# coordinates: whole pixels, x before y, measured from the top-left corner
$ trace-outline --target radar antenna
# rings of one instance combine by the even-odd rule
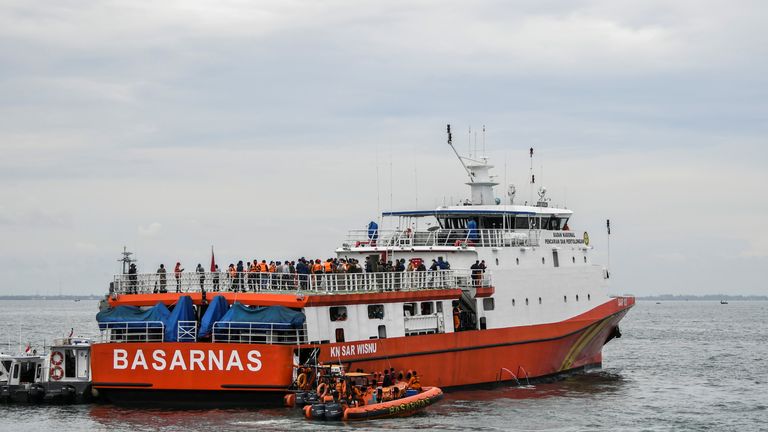
[[[127,273],[126,266],[130,265],[131,263],[136,262],[136,259],[130,258],[130,256],[134,254],[133,253],[127,251],[127,247],[125,245],[122,253],[123,257],[117,260],[118,262],[122,262],[122,273],[125,274]]]
[[[471,183],[474,183],[474,175],[469,169],[464,162],[461,156],[459,155],[452,142],[451,126],[447,123],[447,141],[449,145],[453,150],[456,156],[468,175]]]

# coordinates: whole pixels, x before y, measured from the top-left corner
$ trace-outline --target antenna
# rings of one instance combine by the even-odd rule
[[[127,247],[125,245],[122,253],[123,257],[117,260],[118,262],[122,262],[122,273],[125,274],[127,273],[126,266],[131,264],[132,262],[136,262],[136,259],[133,259],[129,257],[134,254],[133,253],[127,251]]]
[[[461,156],[459,155],[452,142],[452,137],[451,128],[450,124],[447,124],[447,141],[449,145],[453,150],[456,156],[463,167],[469,176],[470,182],[474,183],[473,173],[468,169]]]
[[[486,134],[485,136],[486,130],[486,128],[484,124],[482,127],[482,143],[483,157],[486,157],[486,149],[485,142]]]
[[[530,163],[529,172],[529,202],[533,202],[532,196],[533,192],[533,186],[535,182],[535,177],[533,173],[533,158],[534,150],[532,146],[529,150]]]

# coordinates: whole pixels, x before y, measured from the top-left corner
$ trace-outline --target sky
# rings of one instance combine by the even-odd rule
[[[768,53],[768,3],[761,1],[558,0],[514,1],[281,1],[0,0],[0,294],[105,294],[123,247],[135,252],[141,272],[181,261],[188,270],[209,262],[213,244],[219,264],[254,258],[330,257],[351,229],[361,229],[383,209],[429,209],[467,197],[466,177],[445,141],[445,125],[451,122],[458,151],[476,147],[490,156],[499,180],[527,193],[528,147],[534,147],[537,183],[546,185],[554,204],[566,205],[576,213],[570,227],[591,232],[597,262],[610,264],[612,294],[768,294],[764,269],[768,269]],[[611,218],[610,255],[604,225]]]

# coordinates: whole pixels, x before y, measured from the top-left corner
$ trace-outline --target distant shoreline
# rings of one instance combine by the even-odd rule
[[[639,300],[666,301],[719,301],[723,300],[730,301],[768,301],[768,296],[760,295],[726,295],[722,294],[706,295],[678,295],[664,294],[666,295],[644,296],[637,296],[636,299]]]
[[[0,300],[98,300],[104,297],[103,296],[93,295],[0,295]]]

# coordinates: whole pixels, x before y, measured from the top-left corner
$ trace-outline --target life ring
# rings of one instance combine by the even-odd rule
[[[325,383],[320,383],[317,388],[316,391],[318,395],[322,397],[326,395],[327,393],[328,385]]]
[[[57,366],[61,365],[64,359],[63,354],[59,351],[55,351],[51,353],[51,363],[56,366]]]
[[[300,389],[304,389],[307,383],[307,377],[305,373],[302,373],[298,375],[297,380],[297,384]]]
[[[64,375],[64,373],[63,369],[59,366],[54,366],[50,371],[50,378],[55,381],[58,381],[62,379]]]

